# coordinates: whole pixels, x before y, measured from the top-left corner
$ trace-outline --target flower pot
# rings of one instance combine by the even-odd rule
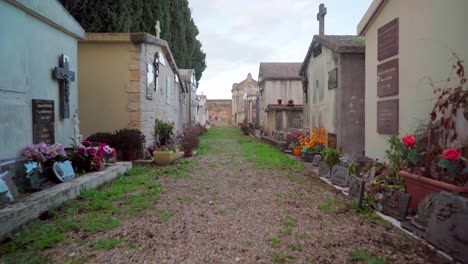
[[[75,172],[77,173],[81,173],[83,174],[89,172],[91,169],[91,162],[89,159],[79,158],[74,158],[72,161],[73,167]]]
[[[123,160],[128,161],[133,161],[137,159],[137,152],[139,152],[135,149],[130,149],[132,150],[123,150],[122,152]]]
[[[405,180],[406,192],[412,196],[411,200],[410,209],[413,212],[417,212],[418,206],[420,201],[425,197],[432,193],[444,191],[454,192],[462,194],[463,193],[468,193],[468,186],[457,186],[433,179],[418,175],[405,171],[400,171],[399,174],[404,177]]]
[[[282,99],[278,99],[277,102],[280,106],[282,103]]]
[[[191,149],[188,149],[184,150],[184,156],[187,157],[192,157],[193,155],[193,150]]]
[[[303,156],[302,155],[302,147],[298,146],[297,147],[293,147],[293,155],[299,157]]]
[[[164,166],[168,165],[172,162],[175,157],[174,152],[170,151],[154,151],[153,153],[153,157],[156,164],[159,165]]]
[[[313,160],[315,156],[316,155],[320,154],[319,153],[309,152],[302,152],[302,158],[305,162],[312,163]]]

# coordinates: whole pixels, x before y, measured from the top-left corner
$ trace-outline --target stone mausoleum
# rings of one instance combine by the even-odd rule
[[[415,0],[411,1],[395,0],[374,0],[358,25],[358,34],[365,37],[366,45],[365,66],[365,143],[366,155],[373,158],[380,158],[384,156],[388,138],[392,134],[398,134],[403,135],[411,133],[422,124],[428,124],[433,107],[438,97],[430,83],[431,79],[436,86],[445,84],[447,78],[451,77],[447,87],[456,87],[458,81],[452,67],[457,58],[465,62],[465,68],[468,60],[468,37],[466,32],[468,1],[462,0],[445,1],[433,0]],[[457,122],[458,144],[468,141],[468,125],[461,111]]]
[[[175,130],[182,132],[184,121],[185,97],[185,91],[180,79],[177,66],[167,42],[150,34],[142,33],[88,33],[86,39],[79,42],[79,64],[80,74],[78,78],[80,82],[79,103],[81,118],[81,130],[85,137],[97,132],[112,132],[117,129],[128,128],[140,129],[146,137],[146,147],[153,146],[154,142],[154,129],[155,119],[174,123]]]

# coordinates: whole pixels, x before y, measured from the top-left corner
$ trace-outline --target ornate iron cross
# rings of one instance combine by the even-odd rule
[[[55,67],[53,71],[53,77],[59,81],[60,89],[60,111],[62,119],[66,119],[70,118],[69,107],[70,83],[75,81],[75,72],[69,70],[69,57],[63,54],[62,54],[60,58],[59,67]]]

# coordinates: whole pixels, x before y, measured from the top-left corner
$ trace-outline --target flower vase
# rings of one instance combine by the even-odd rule
[[[303,156],[302,155],[302,147],[298,146],[294,147],[293,148],[293,155],[299,157]]]

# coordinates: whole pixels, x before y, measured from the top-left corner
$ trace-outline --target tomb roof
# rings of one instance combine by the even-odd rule
[[[302,63],[298,62],[261,62],[260,65],[259,75],[261,75],[262,82],[264,80],[299,80],[301,79],[299,74]]]

